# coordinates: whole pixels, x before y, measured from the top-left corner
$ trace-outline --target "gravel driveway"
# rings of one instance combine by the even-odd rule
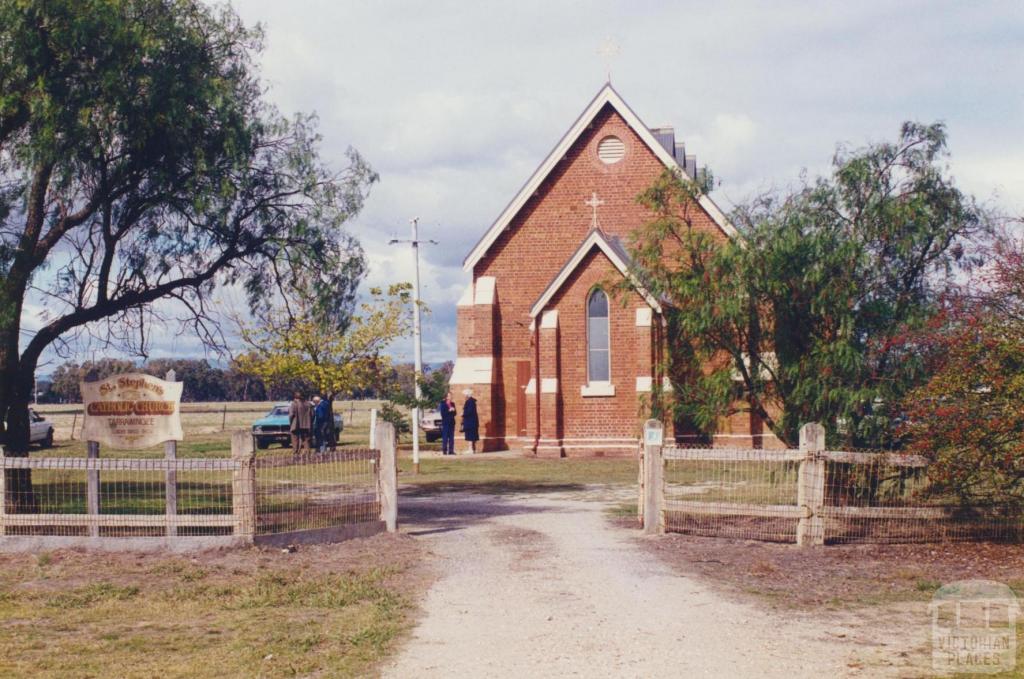
[[[603,513],[609,502],[582,494],[500,496],[454,493],[401,499],[403,532],[419,536],[433,553],[440,576],[426,597],[423,618],[398,657],[383,672],[388,677],[787,677],[878,676],[878,672],[858,669],[856,645],[842,640],[843,630],[818,622],[785,617],[727,599],[690,577],[682,576],[638,548],[636,532],[614,526]]]

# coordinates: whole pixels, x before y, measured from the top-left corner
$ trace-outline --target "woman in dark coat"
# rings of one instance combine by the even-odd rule
[[[469,453],[475,453],[476,442],[479,440],[479,423],[476,400],[472,395],[472,390],[467,389],[463,392],[467,396],[463,409],[462,419],[465,439],[470,445]]]

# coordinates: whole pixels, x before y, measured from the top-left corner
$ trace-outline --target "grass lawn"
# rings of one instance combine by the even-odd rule
[[[223,432],[201,432],[191,433],[186,431],[184,440],[177,444],[177,458],[227,458],[231,456],[231,429]],[[86,457],[86,442],[79,440],[58,440],[51,449],[41,449],[34,446],[29,453],[34,457]],[[164,458],[164,449],[162,445],[142,450],[121,450],[101,447],[100,456],[104,458]],[[355,427],[344,431],[339,438],[340,447],[359,448],[368,448],[368,428]],[[275,444],[265,451],[257,451],[257,454],[277,454],[291,451],[290,447],[283,447]]]
[[[434,457],[421,458],[420,474],[413,474],[411,458],[402,456],[399,461],[399,483],[408,487],[406,493],[433,493],[462,490],[494,493],[539,492],[581,489],[588,485],[636,485],[638,474],[637,461],[632,459],[604,458],[582,459],[543,459],[480,454],[475,456],[458,456],[454,458]]]
[[[414,567],[423,554],[412,538],[382,535],[335,545],[304,547],[293,553],[256,549],[214,551],[188,556],[83,553],[64,551],[34,555],[0,555],[0,676],[75,677],[154,677],[364,676],[393,649],[399,637],[413,624],[414,601],[428,584]]]

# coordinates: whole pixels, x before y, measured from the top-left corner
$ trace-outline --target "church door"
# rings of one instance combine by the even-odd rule
[[[516,397],[516,430],[518,436],[523,437],[527,436],[527,413],[526,390],[531,374],[531,361],[516,361],[516,382],[517,386]]]

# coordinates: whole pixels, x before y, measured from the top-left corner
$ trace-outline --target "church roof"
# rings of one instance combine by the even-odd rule
[[[674,155],[658,142],[651,130],[647,127],[610,84],[606,83],[525,184],[464,260],[463,267],[465,271],[471,271],[473,267],[485,254],[516,215],[591,123],[605,105],[610,105],[627,123],[656,157],[669,169],[679,170],[684,178],[689,175],[677,161]],[[718,206],[707,195],[700,195],[699,204],[726,235],[734,237],[739,234]]]
[[[554,296],[589,253],[596,247],[600,249],[620,272],[625,277],[633,283],[639,293],[654,310],[661,313],[661,306],[653,296],[641,287],[629,268],[630,258],[626,250],[618,239],[607,235],[599,228],[594,228],[545,289],[540,297],[531,308],[530,314],[533,319],[539,316]]]

